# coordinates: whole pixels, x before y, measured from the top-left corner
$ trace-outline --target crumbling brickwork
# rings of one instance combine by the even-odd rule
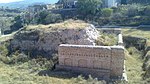
[[[59,65],[56,67],[60,68],[69,69],[76,71],[82,72],[86,71],[86,74],[92,74],[94,76],[103,78],[107,79],[114,78],[121,78],[123,73],[124,65],[124,47],[122,46],[101,46],[83,45],[77,45],[61,44],[59,47],[58,51],[59,55]],[[95,72],[97,73],[94,73]]]

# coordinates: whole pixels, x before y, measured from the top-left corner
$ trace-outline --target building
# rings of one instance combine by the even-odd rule
[[[45,4],[35,4],[37,5],[28,6],[27,10],[28,12],[33,13],[41,11],[46,9],[47,8]]]
[[[125,61],[124,47],[122,46],[102,46],[84,45],[77,45],[65,44],[61,44],[59,47],[58,53],[59,55],[59,65],[56,66],[57,69],[63,69],[75,72],[78,72],[86,75],[91,74],[93,78],[94,77],[98,77],[96,78],[100,79],[108,80],[113,79],[121,79],[123,78],[124,68],[124,59]]]
[[[121,0],[103,0],[104,2],[103,1],[104,5],[103,7],[109,7],[107,8],[113,7],[117,7],[120,3],[121,5]]]
[[[76,4],[78,0],[59,0],[57,4],[63,4],[63,8],[75,8],[76,6]]]
[[[102,0],[103,2],[102,7],[110,8],[111,7],[116,7],[121,4],[126,4],[127,0]],[[76,6],[76,4],[78,0],[59,0],[58,3],[59,4],[63,4],[64,8],[75,8]]]

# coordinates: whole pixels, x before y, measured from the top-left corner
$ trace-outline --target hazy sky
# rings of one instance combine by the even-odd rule
[[[0,0],[0,3],[6,3],[18,1],[24,1],[22,0]]]
[[[59,1],[57,0],[50,0],[51,3],[55,3]]]
[[[24,1],[22,0],[0,0],[0,3],[6,3],[18,1]],[[55,3],[59,0],[50,0],[51,3]],[[39,1],[43,1],[41,0],[36,0]]]

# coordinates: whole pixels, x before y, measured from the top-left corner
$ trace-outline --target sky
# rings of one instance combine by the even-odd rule
[[[19,1],[24,1],[22,0],[0,0],[0,3],[7,3]]]
[[[10,2],[23,1],[23,0],[0,0],[0,3],[10,3]],[[58,0],[50,0],[51,3],[56,3]],[[39,0],[39,1],[41,1]],[[41,0],[42,1],[42,0]]]
[[[57,0],[50,0],[51,3],[57,3],[59,1]]]

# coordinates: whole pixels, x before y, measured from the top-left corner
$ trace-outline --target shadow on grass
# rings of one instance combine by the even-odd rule
[[[150,31],[150,28],[146,27],[148,28],[136,28],[143,31]]]
[[[44,71],[40,71],[38,74],[38,75],[43,76],[48,76],[52,77],[65,79],[76,78],[80,75],[82,74],[77,73],[69,72],[71,71],[59,70],[42,70]]]

